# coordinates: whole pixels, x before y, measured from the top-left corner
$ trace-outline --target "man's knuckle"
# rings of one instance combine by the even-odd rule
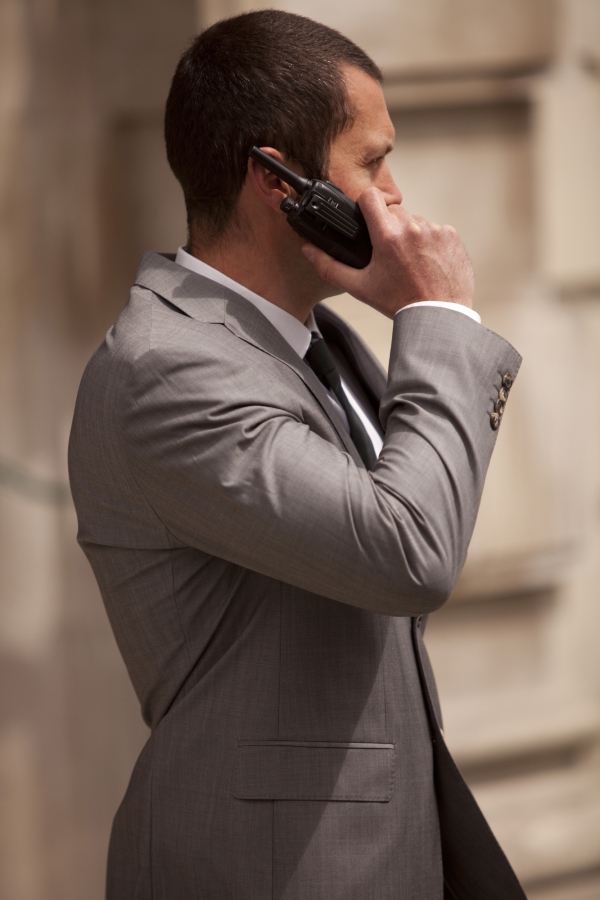
[[[397,235],[401,230],[402,227],[392,221],[385,221],[381,224],[380,235],[383,244],[388,244],[394,240]]]

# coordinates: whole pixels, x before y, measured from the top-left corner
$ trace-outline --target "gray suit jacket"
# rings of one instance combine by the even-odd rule
[[[496,434],[489,425],[493,402],[506,372],[515,377],[521,359],[510,345],[466,316],[450,310],[415,308],[396,316],[388,380],[358,336],[331,312],[320,309],[318,322],[330,340],[336,340],[366,394],[379,409],[386,442],[376,467],[368,474],[317,378],[264,317],[248,301],[155,253],[144,256],[128,305],[88,365],[79,392],[70,444],[70,478],[79,520],[79,540],[95,572],[119,646],[151,731],[114,824],[109,859],[109,900],[437,900],[443,896],[442,849],[434,783],[431,719],[437,700],[417,624],[448,598],[464,563]]]

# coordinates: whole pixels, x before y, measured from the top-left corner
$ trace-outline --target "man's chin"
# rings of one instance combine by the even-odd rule
[[[341,287],[338,287],[328,282],[323,282],[323,291],[321,294],[318,302],[321,302],[323,300],[346,293],[345,289]]]

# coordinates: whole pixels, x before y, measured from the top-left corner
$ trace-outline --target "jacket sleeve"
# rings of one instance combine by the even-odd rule
[[[122,393],[121,428],[125,456],[132,475],[166,529],[173,546],[184,544],[279,580],[332,599],[388,615],[405,616],[431,612],[449,597],[464,564],[496,435],[489,418],[504,375],[516,376],[521,358],[506,341],[460,313],[445,309],[413,308],[395,318],[387,389],[380,410],[386,439],[379,460],[371,473],[362,468],[345,452],[310,429],[298,411],[264,400],[243,368],[215,390],[225,371],[202,360],[172,358],[164,351],[149,349],[141,364],[131,369],[130,382]]]

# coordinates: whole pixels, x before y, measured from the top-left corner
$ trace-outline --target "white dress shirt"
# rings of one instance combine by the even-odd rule
[[[253,304],[270,322],[298,355],[303,360],[311,340],[311,332],[319,331],[312,311],[305,324],[286,311],[240,284],[187,252],[184,248],[180,246],[176,256],[176,263],[233,291]],[[342,378],[342,385],[350,403],[360,418],[370,438],[377,456],[380,452],[383,444],[383,434],[374,427],[358,400],[354,395],[346,382]],[[406,309],[418,306],[433,306],[449,308],[468,315],[480,324],[481,320],[476,312],[461,304],[438,301],[421,301],[402,307]],[[331,403],[349,431],[347,416],[338,400],[331,391],[327,391]]]

